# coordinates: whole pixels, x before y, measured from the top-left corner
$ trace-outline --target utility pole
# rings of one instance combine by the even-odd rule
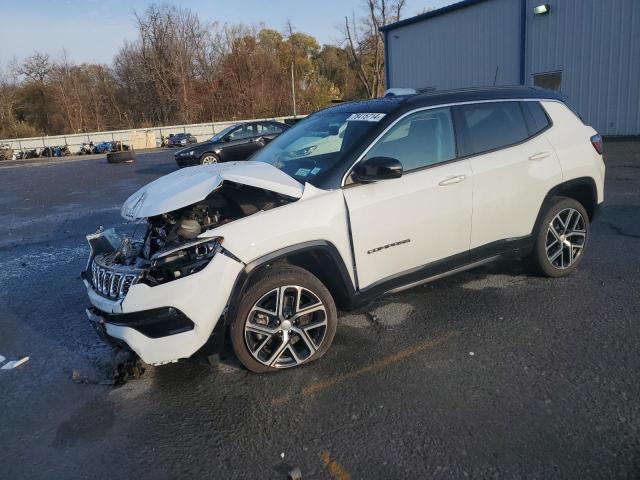
[[[292,92],[293,108],[293,112],[294,120],[297,116],[296,104],[295,83],[294,68],[294,64],[292,61],[291,66],[291,82]]]

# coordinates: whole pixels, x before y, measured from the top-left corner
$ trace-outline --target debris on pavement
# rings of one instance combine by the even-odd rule
[[[114,352],[112,376],[115,384],[120,385],[124,385],[128,380],[141,378],[145,371],[144,363],[132,352],[119,349]]]
[[[302,476],[301,471],[299,467],[295,467],[288,472],[288,476],[289,480],[301,480]]]
[[[25,356],[19,360],[10,361],[3,365],[0,369],[5,370],[17,368],[25,363],[29,360],[29,356]],[[2,361],[4,361],[6,357],[2,357]]]
[[[107,378],[100,380],[94,378],[90,378],[86,376],[79,371],[74,368],[71,378],[74,383],[81,384],[107,385],[115,385],[117,381],[113,378]]]
[[[83,384],[121,386],[130,380],[139,378],[145,373],[145,365],[133,352],[117,349],[113,353],[113,358],[110,366],[106,368],[102,379],[87,376],[77,369],[72,370],[71,379],[74,383]]]

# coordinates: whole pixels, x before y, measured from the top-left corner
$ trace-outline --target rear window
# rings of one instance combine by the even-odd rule
[[[456,107],[458,127],[460,131],[460,156],[472,155],[519,143],[529,137],[529,133],[520,102],[509,101],[511,102],[494,102],[478,104],[466,105]]]
[[[534,135],[547,128],[550,123],[548,118],[542,106],[536,101],[528,101],[522,103],[526,115],[525,115],[529,129],[530,135]]]

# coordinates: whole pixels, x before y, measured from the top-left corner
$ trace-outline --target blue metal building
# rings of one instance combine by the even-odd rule
[[[467,0],[383,27],[385,42],[387,86],[423,89],[443,89],[495,85],[535,85],[560,91],[566,98],[569,105],[589,124],[605,135],[640,135],[640,0]]]

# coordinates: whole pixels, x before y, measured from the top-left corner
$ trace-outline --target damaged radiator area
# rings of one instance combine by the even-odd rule
[[[184,277],[202,270],[221,248],[222,238],[198,238],[202,233],[233,221],[295,201],[295,199],[267,190],[227,181],[201,201],[185,207],[145,219],[139,224],[144,226],[144,232],[141,237],[118,235],[113,229],[97,232],[87,237],[92,253],[86,274],[96,292],[113,300],[123,299],[133,285],[140,282],[153,286]]]

